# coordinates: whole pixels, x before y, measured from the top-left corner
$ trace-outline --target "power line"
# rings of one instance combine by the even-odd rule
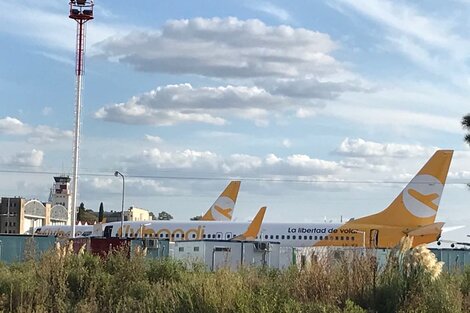
[[[328,180],[310,179],[288,178],[251,177],[235,176],[237,177],[230,176],[222,177],[213,176],[215,177],[207,176],[184,176],[162,175],[149,175],[129,174],[129,173],[124,176],[127,178],[136,178],[152,180],[188,180],[223,181],[236,179],[245,181],[266,182],[304,183],[316,183],[320,184],[324,183],[331,184],[406,184],[410,181],[381,181],[359,180]],[[16,170],[0,169],[0,173],[24,174],[43,175],[60,175],[65,173],[58,171],[43,171],[21,170]],[[114,173],[83,172],[79,176],[104,177],[114,177]],[[445,183],[448,185],[467,185],[470,181],[463,181],[452,180]]]

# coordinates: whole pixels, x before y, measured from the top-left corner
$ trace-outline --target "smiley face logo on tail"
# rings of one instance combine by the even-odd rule
[[[443,188],[443,184],[436,178],[430,175],[418,175],[411,181],[402,193],[403,201],[405,208],[413,215],[420,218],[427,218],[436,215]]]
[[[231,219],[232,217],[232,208],[224,208],[217,205],[214,205],[214,209],[222,215],[226,217],[227,219]]]
[[[436,193],[428,194],[427,195],[423,194],[416,190],[410,188],[408,191],[409,194],[416,199],[427,206],[437,211],[438,207],[433,201],[439,197],[440,196]]]
[[[214,220],[222,221],[227,220],[225,221],[230,221],[232,217],[233,207],[234,209],[235,204],[233,200],[228,197],[222,196],[216,200],[216,201],[210,209],[210,211]]]

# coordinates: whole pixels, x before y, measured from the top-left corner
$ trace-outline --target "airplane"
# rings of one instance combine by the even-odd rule
[[[202,217],[201,220],[206,221],[230,221],[232,218],[241,182],[239,181],[231,181],[219,196],[214,203]],[[39,227],[35,229],[35,234],[40,235],[49,235],[61,237],[70,237],[72,230],[71,225],[44,225],[46,226]],[[75,237],[87,237],[91,235],[93,231],[93,225],[76,225]]]
[[[346,246],[370,248],[391,248],[397,245],[402,237],[406,236],[413,237],[413,246],[438,240],[441,234],[444,223],[435,221],[437,212],[453,154],[453,150],[438,150],[434,154],[389,206],[381,212],[360,218],[351,220],[343,224],[331,223],[263,223],[261,233],[256,239],[280,242],[281,246],[296,247],[325,246]],[[151,221],[147,222],[125,222],[122,230],[119,222],[104,224],[103,237],[148,238],[155,238],[168,239],[172,241],[183,240],[195,240],[214,239],[227,240],[239,236],[247,227],[248,223],[220,221],[194,221],[188,222],[166,221]]]

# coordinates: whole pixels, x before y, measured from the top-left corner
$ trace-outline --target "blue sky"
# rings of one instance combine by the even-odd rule
[[[468,102],[470,82],[468,27],[469,1],[429,1],[423,2],[363,0],[281,1],[140,1],[136,2],[112,1],[95,1],[95,19],[88,24],[85,86],[83,107],[79,201],[96,210],[102,200],[107,210],[119,209],[121,184],[112,174],[118,169],[127,175],[126,206],[135,205],[156,212],[167,210],[179,219],[186,219],[206,210],[232,177],[243,180],[235,215],[240,221],[250,218],[260,206],[268,205],[267,219],[302,221],[336,220],[373,213],[387,206],[437,148],[456,150],[438,218],[450,224],[470,220],[468,207],[470,192],[463,184],[470,179],[470,150],[464,143],[460,119],[470,111]],[[72,135],[74,111],[74,66],[75,22],[69,19],[67,1],[4,0],[0,4],[0,10],[7,13],[0,23],[0,144],[1,195],[46,199],[53,180],[51,173],[70,173],[72,164]]]

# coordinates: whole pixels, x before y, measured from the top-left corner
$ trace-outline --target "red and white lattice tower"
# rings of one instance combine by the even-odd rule
[[[82,92],[82,79],[84,72],[84,53],[85,55],[86,22],[93,19],[93,8],[94,4],[92,0],[71,0],[69,4],[70,8],[70,12],[69,17],[77,22],[76,45],[76,65],[75,69],[76,79],[76,93],[75,116],[75,123],[73,149],[73,163],[72,186],[72,204],[69,211],[72,228],[72,238],[75,238],[76,213],[77,204],[78,184],[79,151],[80,137],[80,120],[82,100],[81,94]]]

